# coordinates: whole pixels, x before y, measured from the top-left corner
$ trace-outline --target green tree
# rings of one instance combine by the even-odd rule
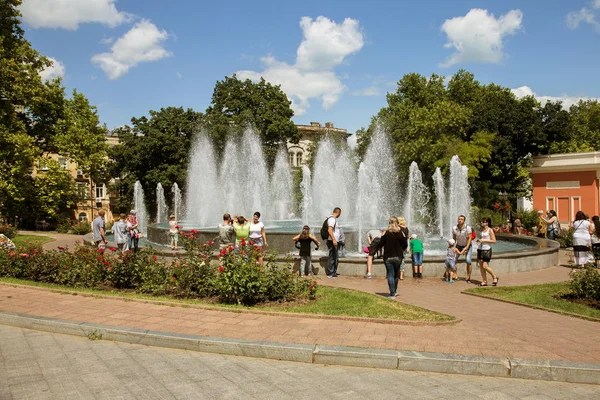
[[[261,138],[269,166],[273,163],[279,146],[289,140],[296,143],[300,140],[301,135],[295,125],[291,120],[294,114],[291,108],[291,102],[279,86],[272,85],[261,78],[259,82],[255,83],[248,79],[243,81],[234,75],[217,82],[214,89],[211,104],[207,109],[204,125],[212,137],[218,153],[223,151],[227,139],[232,135],[237,135],[248,126],[254,127],[258,132]]]
[[[596,100],[589,100],[585,101],[581,100],[578,104],[574,105],[570,108],[570,114],[566,131],[566,135],[563,136],[562,140],[556,140],[551,143],[550,148],[550,153],[583,152],[600,150],[600,103]],[[562,117],[561,121],[561,128],[564,127],[566,118]]]
[[[35,214],[37,218],[51,220],[48,222],[56,222],[64,212],[72,209],[80,199],[74,180],[68,171],[62,169],[56,160],[44,157],[41,161],[47,168],[43,171],[38,170],[34,185],[36,193],[35,200]]]
[[[117,207],[120,211],[124,211],[131,207],[131,200],[133,196],[133,187],[136,180],[140,181],[145,190],[145,196],[148,205],[155,204],[155,188],[159,182],[167,189],[177,182],[180,188],[185,188],[190,149],[195,134],[200,130],[203,114],[190,109],[185,110],[181,107],[167,107],[156,111],[150,110],[150,117],[131,118],[132,126],[127,126],[116,129],[111,134],[119,136],[119,145],[109,149],[110,157],[113,161],[111,165],[111,176],[119,178],[117,190],[122,194],[121,199]]]

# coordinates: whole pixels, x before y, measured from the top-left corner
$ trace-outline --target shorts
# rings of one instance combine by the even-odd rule
[[[448,268],[452,270],[452,271],[456,271],[456,263],[451,263],[450,261],[446,260],[445,264],[446,268]]]
[[[472,252],[473,246],[471,245],[468,250],[465,257],[466,263],[467,264],[472,264]],[[466,246],[462,246],[458,245],[456,247],[458,251],[462,251]],[[460,255],[457,255],[456,260],[457,262],[459,259]]]
[[[477,252],[477,260],[485,262],[487,262],[491,261],[492,255],[492,249],[482,250],[484,249],[478,249]]]
[[[257,237],[259,238],[249,238],[250,245],[251,244],[252,244],[260,248],[264,247],[264,241],[262,237]]]
[[[414,252],[412,257],[413,265],[422,265],[423,261],[423,253],[421,252]]]
[[[174,240],[174,242],[178,242],[178,232],[170,232],[170,236],[171,240]]]
[[[368,248],[369,252],[368,255],[372,257],[375,257],[379,249],[380,237],[376,237],[378,238],[374,238]]]

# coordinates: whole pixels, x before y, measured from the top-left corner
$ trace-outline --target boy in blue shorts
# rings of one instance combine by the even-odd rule
[[[410,236],[410,248],[412,256],[412,260],[413,276],[415,278],[422,278],[423,249],[423,244],[421,240],[420,241],[415,233]]]

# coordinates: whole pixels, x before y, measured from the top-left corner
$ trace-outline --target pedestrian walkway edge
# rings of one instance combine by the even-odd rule
[[[55,333],[87,337],[91,340],[107,340],[152,346],[221,354],[320,364],[379,368],[441,373],[557,381],[575,383],[600,384],[600,364],[574,363],[570,362],[511,359],[506,358],[409,351],[402,351],[368,348],[300,344],[201,336],[117,327],[28,315],[19,313],[0,311],[0,324]]]

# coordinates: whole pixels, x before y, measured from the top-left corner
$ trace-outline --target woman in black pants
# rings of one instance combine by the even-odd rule
[[[381,238],[379,244],[379,248],[383,247],[384,251],[383,257],[385,266],[386,266],[387,278],[391,299],[395,299],[397,294],[397,290],[400,273],[400,268],[403,260],[403,256],[408,246],[408,243],[406,235],[401,229],[398,223],[398,219],[394,217],[389,219],[388,228]]]

